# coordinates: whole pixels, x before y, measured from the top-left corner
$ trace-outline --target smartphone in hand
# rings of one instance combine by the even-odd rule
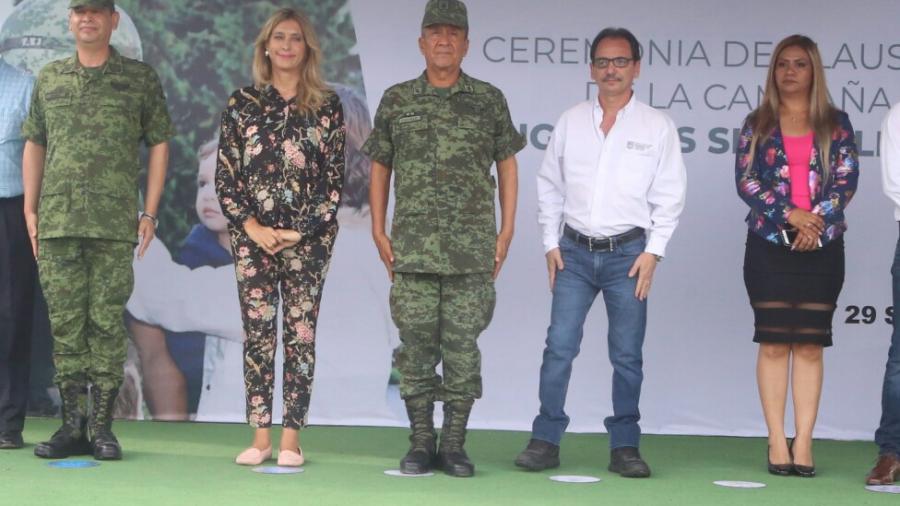
[[[794,228],[788,229],[782,229],[781,234],[782,240],[785,246],[791,247],[796,239],[798,234],[798,230]],[[817,244],[818,248],[823,248],[820,236],[817,240]]]

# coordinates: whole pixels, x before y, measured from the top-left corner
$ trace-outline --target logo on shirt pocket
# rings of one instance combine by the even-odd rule
[[[650,155],[654,150],[654,145],[652,144],[629,140],[626,145],[626,149],[631,152],[643,155]]]

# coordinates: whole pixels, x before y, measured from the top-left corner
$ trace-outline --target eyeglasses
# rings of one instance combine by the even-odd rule
[[[635,59],[633,58],[620,57],[610,58],[597,58],[592,61],[593,66],[597,68],[607,68],[611,62],[616,68],[624,68]]]

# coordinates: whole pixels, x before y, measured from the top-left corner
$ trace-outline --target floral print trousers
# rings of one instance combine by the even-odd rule
[[[279,299],[283,300],[283,341],[284,345],[283,392],[284,405],[283,428],[299,429],[306,424],[314,374],[316,324],[323,287],[337,230],[335,223],[325,227],[322,233],[312,236],[305,235],[300,242],[273,255],[266,254],[242,231],[232,230],[232,240],[242,316],[246,336],[244,344],[244,373],[248,423],[255,428],[267,428],[271,426],[277,337],[277,322]]]

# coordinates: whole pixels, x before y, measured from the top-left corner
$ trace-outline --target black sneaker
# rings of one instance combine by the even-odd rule
[[[560,465],[559,454],[559,446],[542,440],[532,438],[525,449],[519,454],[515,460],[515,465],[530,471],[539,471],[552,468],[556,468]]]
[[[622,477],[635,478],[644,478],[649,477],[651,473],[648,465],[641,457],[637,448],[632,447],[613,448],[610,453],[610,463],[608,467],[608,471],[620,474]]]

